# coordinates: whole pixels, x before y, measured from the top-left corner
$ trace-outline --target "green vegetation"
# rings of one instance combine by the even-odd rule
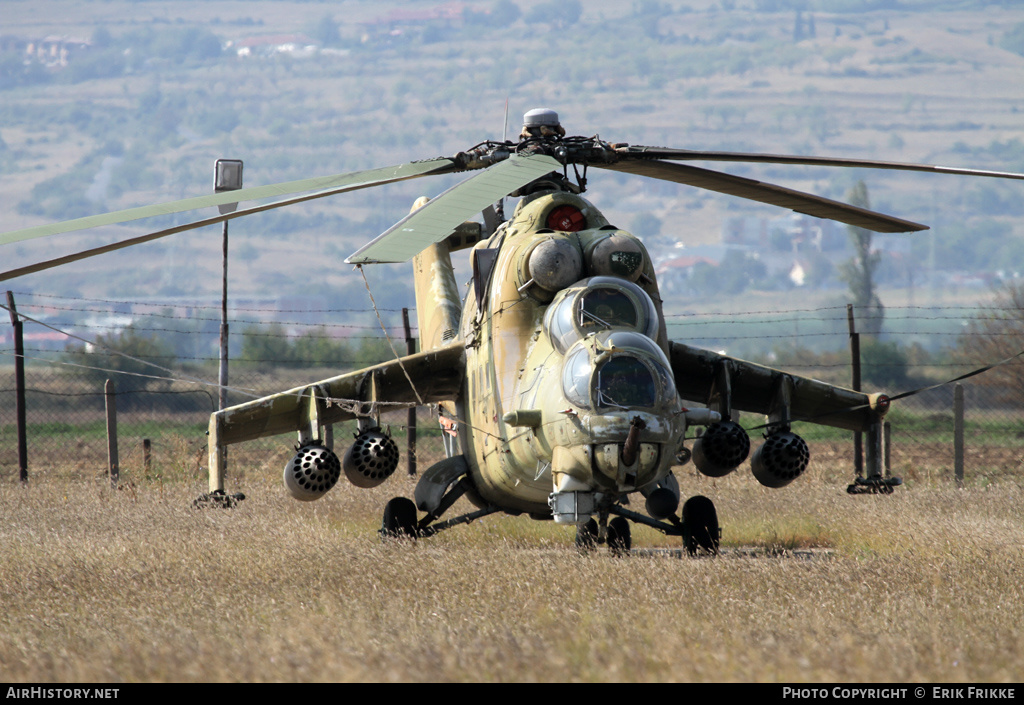
[[[74,374],[83,378],[87,384],[101,387],[104,381],[112,375],[128,375],[144,379],[143,387],[159,388],[174,373],[169,369],[175,365],[175,359],[171,349],[159,340],[139,332],[130,325],[117,334],[97,336],[95,349],[84,344],[71,344],[64,355],[64,362],[73,366]]]
[[[866,320],[864,331],[867,335],[877,336],[884,327],[884,306],[876,291],[876,273],[882,261],[882,253],[872,248],[873,232],[862,227],[848,226],[850,240],[853,246],[854,256],[851,260],[840,265],[839,276],[849,286],[851,299],[857,317]],[[870,209],[867,185],[862,181],[856,184],[847,195],[847,202],[851,205],[866,209]]]
[[[338,370],[337,374],[349,369],[355,369],[395,358],[395,354],[386,340],[376,337],[364,337],[356,343],[334,340],[321,331],[309,331],[290,340],[283,325],[274,324],[267,327],[259,328],[251,327],[244,332],[241,356],[238,362],[245,367],[266,370],[277,368],[290,369],[300,369],[318,367],[332,367]],[[396,344],[402,347],[400,354],[404,352],[405,341]]]
[[[908,408],[897,402],[886,416],[896,438],[894,442],[903,458],[912,458],[914,462],[924,463],[938,451],[949,453],[949,463],[951,468],[951,453],[954,435],[954,420],[952,411],[929,411],[918,408]],[[1006,448],[1019,449],[1024,446],[1024,420],[1014,413],[970,409],[965,420],[965,435],[971,448]],[[853,432],[804,422],[793,425],[793,431],[811,443],[825,442],[850,443]],[[741,416],[741,424],[750,430],[752,439],[761,437],[764,431],[760,427],[763,422],[760,418]],[[975,466],[974,471],[989,469]]]
[[[1014,282],[1003,284],[998,290],[996,301],[980,316],[970,322],[962,338],[956,357],[966,365],[976,365],[986,361],[1002,363],[985,374],[985,382],[998,392],[1001,400],[1012,403],[1016,402],[1017,392],[1024,387],[1024,361],[1020,359],[1022,334],[1024,330],[1024,285]]]
[[[519,111],[542,102],[560,110],[568,128],[637,143],[760,151],[841,154],[1024,170],[1024,143],[1013,137],[1023,107],[995,88],[1020,71],[1018,54],[999,48],[1019,31],[1020,21],[1006,22],[1001,35],[969,12],[1013,18],[990,1],[809,2],[786,0],[743,2],[517,3],[510,0],[473,3],[462,20],[383,21],[397,5],[353,1],[343,12],[318,3],[300,3],[285,16],[271,12],[281,4],[260,1],[207,18],[188,0],[181,4],[141,3],[132,23],[82,19],[93,46],[61,68],[7,61],[0,73],[0,175],[12,175],[0,195],[0,206],[31,224],[208,192],[212,158],[225,155],[245,158],[247,186],[452,153],[500,132],[506,97],[513,127]],[[1015,183],[767,167],[757,170],[729,164],[728,171],[841,199],[859,179],[869,184],[876,208],[933,225],[933,232],[908,237],[910,251],[886,255],[873,276],[888,309],[892,289],[922,298],[949,292],[942,270],[1014,274],[1012,263],[1024,260],[1021,229],[1024,202]],[[415,196],[440,192],[454,179],[356,193],[233,222],[231,293],[309,294],[366,301],[363,283],[338,261],[403,216]],[[843,317],[805,313],[736,322],[732,313],[694,323],[674,317],[695,302],[729,310],[814,309],[847,303],[838,286],[837,257],[802,248],[805,287],[797,288],[784,270],[748,253],[730,252],[720,266],[697,265],[691,288],[665,293],[670,335],[771,364],[806,346],[816,354],[846,347]],[[591,169],[591,199],[614,220],[664,248],[717,243],[724,216],[774,217],[777,213],[699,191]],[[116,289],[120,295],[210,295],[217,288],[215,236],[196,233],[95,260],[105,276],[85,267],[31,284],[52,294]],[[897,375],[871,374],[870,380],[899,385],[901,356],[918,343],[932,356],[955,341],[957,322],[921,320],[888,326],[883,346],[866,352]],[[234,49],[242,39],[302,31],[329,51],[303,59],[283,52],[241,58]],[[289,366],[374,358],[337,338],[285,342]],[[152,332],[184,363],[214,355],[215,321],[175,333]],[[388,272],[371,276],[371,289],[383,307],[410,306],[409,287]],[[979,92],[969,106],[948,97],[948,86],[969,83]],[[251,356],[233,341],[232,355],[261,361],[272,357],[250,342]],[[46,243],[19,244],[17,256],[34,259]],[[181,221],[170,217],[142,224],[155,229]],[[940,47],[931,39],[939,29],[949,35]]]
[[[885,78],[914,71],[927,52],[897,30],[851,13],[883,9],[906,14],[935,10],[924,3],[846,0],[814,4],[784,0],[757,0],[752,15],[734,2],[687,5],[643,1],[621,8],[611,5],[556,2],[524,5],[503,0],[471,6],[462,20],[428,19],[402,24],[357,24],[336,13],[312,6],[289,26],[268,27],[258,12],[273,3],[255,3],[244,17],[218,17],[203,23],[154,17],[128,26],[99,24],[88,29],[93,47],[72,55],[65,69],[44,69],[36,62],[0,60],[0,88],[9,94],[0,110],[6,130],[45,124],[48,130],[64,130],[61,141],[87,135],[94,146],[60,174],[31,179],[33,190],[13,203],[21,214],[59,219],[145,201],[153,193],[181,195],[209,178],[196,158],[185,158],[202,141],[204,154],[240,150],[261,183],[353,169],[431,154],[438,146],[421,153],[427,136],[461,135],[448,150],[481,137],[479,129],[469,136],[466,124],[480,124],[480,107],[510,95],[515,103],[533,94],[566,105],[575,124],[591,129],[578,97],[591,96],[601,108],[594,115],[657,110],[654,122],[620,127],[615,137],[650,143],[661,138],[655,125],[672,119],[677,136],[689,132],[707,142],[749,140],[753,131],[772,136],[768,151],[825,150],[859,119],[833,100],[841,84],[817,82],[818,73],[863,72],[870,61],[885,60]],[[301,60],[282,53],[243,59],[223,48],[230,39],[301,30],[322,47],[345,51]],[[353,219],[332,213],[325,222],[306,214],[261,228],[277,236],[328,229],[345,233],[381,231],[362,213]],[[1013,214],[1023,206],[1011,188],[971,185],[964,207],[994,217]],[[787,109],[794,75],[811,89],[827,91],[830,100]],[[57,108],[42,107],[24,91],[35,83],[61,93]],[[845,34],[857,32],[888,42],[870,51]],[[560,66],[557,75],[522,64],[524,56],[544,56],[543,67]],[[926,97],[913,96],[913,120],[927,119]],[[956,256],[945,248],[936,253],[935,266],[955,266]],[[11,167],[25,168],[32,159],[19,143]],[[943,9],[965,11],[992,3],[950,2]],[[883,109],[868,128],[889,133]],[[995,149],[982,155],[987,163],[1013,156]],[[974,227],[957,214],[950,225],[966,233]],[[393,207],[379,218],[389,224],[401,210]],[[1001,258],[982,251],[975,257],[985,264]],[[961,211],[950,199],[941,199],[943,210]],[[750,76],[747,89],[727,79]],[[424,66],[414,77],[403,67]],[[945,61],[965,62],[947,51]],[[774,118],[765,115],[764,104],[772,105]],[[469,104],[474,118],[460,117]]]

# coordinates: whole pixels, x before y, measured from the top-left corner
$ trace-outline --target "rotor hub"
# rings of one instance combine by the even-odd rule
[[[529,110],[524,116],[524,123],[520,138],[524,139],[540,137],[561,137],[565,136],[565,130],[560,124],[557,112],[553,110],[544,108]]]

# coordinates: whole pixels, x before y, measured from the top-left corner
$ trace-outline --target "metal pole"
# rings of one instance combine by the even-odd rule
[[[852,372],[852,390],[861,391],[861,360],[859,338],[859,333],[856,332],[853,305],[848,303],[847,308],[848,325],[850,341]],[[854,454],[855,476],[859,478],[863,477],[863,447],[862,434],[854,431]]]
[[[228,221],[224,220],[223,228],[222,319],[220,333],[220,359],[218,380],[219,384],[219,409],[223,410],[227,405],[228,365],[227,289],[228,283]],[[243,164],[241,160],[219,159],[215,162],[214,189],[216,193],[241,189],[243,180]],[[218,204],[218,210],[222,215],[236,211],[237,203]]]
[[[228,367],[228,326],[227,301],[228,279],[228,221],[223,221],[223,243],[222,304],[221,309],[222,319],[220,329],[220,354],[218,382],[219,386],[219,410],[223,410],[227,405]]]
[[[8,307],[13,328],[15,352],[16,417],[19,475],[21,483],[27,483],[28,479],[27,464],[27,436],[23,334],[23,323],[17,315],[13,293],[9,289],[6,293]]]
[[[415,476],[417,471],[416,452],[417,418],[417,407],[412,407],[408,410],[407,425],[407,451],[408,475]],[[402,308],[404,329],[408,355],[415,353],[415,340],[411,335],[411,329],[408,308]]]

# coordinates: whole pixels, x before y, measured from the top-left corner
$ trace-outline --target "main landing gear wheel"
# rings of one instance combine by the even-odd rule
[[[631,551],[631,532],[629,522],[623,517],[619,516],[610,521],[607,528],[607,542],[610,552],[615,556],[626,555]]]
[[[713,502],[705,496],[695,496],[687,500],[682,509],[683,535],[684,546],[690,555],[695,555],[699,552],[714,555],[718,555],[720,540],[720,529],[716,512]]]
[[[412,500],[404,497],[395,497],[386,504],[384,510],[382,527],[380,531],[381,536],[387,538],[415,538],[417,534],[417,512],[416,507]]]

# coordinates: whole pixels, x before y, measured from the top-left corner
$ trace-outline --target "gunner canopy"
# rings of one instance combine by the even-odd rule
[[[629,281],[612,277],[591,277],[580,281],[559,293],[545,314],[544,324],[554,348],[564,354],[574,343],[592,333],[617,329],[633,330],[652,339],[657,334],[658,322],[656,310],[649,296],[638,286]]]

